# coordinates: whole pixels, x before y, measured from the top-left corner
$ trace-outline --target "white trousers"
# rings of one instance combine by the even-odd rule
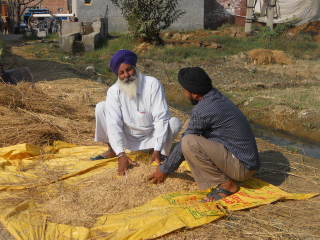
[[[108,133],[106,115],[105,111],[106,107],[106,102],[102,101],[97,104],[95,110],[96,123],[95,136],[95,141],[100,142],[109,143],[108,137]],[[175,117],[171,117],[169,121],[169,128],[167,138],[164,145],[163,149],[161,150],[161,154],[168,156],[169,154],[174,140],[178,134],[181,128],[181,123],[179,119]],[[124,141],[126,145],[125,148],[133,151],[151,149],[154,147],[155,142],[152,138],[152,136],[150,136],[149,140],[143,142],[143,144],[130,143],[128,140]]]

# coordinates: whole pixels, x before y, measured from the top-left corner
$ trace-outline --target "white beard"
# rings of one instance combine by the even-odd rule
[[[131,99],[133,99],[137,97],[137,92],[141,76],[140,72],[137,69],[136,71],[136,75],[132,77],[130,77],[134,79],[131,81],[127,82],[128,80],[127,79],[121,80],[118,78],[117,82],[118,82],[121,93],[122,92],[126,95]]]

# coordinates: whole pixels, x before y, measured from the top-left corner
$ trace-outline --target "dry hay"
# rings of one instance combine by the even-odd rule
[[[246,37],[246,34],[241,26],[231,25],[230,26],[222,28],[218,30],[213,31],[207,30],[199,30],[191,32],[185,33],[173,31],[168,31],[161,34],[161,36],[164,40],[168,40],[181,42],[188,41],[205,40],[213,36],[228,36],[238,38]]]
[[[155,47],[154,46],[154,45],[150,43],[146,42],[144,42],[140,44],[134,48],[134,51],[138,53],[143,53]]]
[[[56,140],[62,140],[74,142],[78,142],[85,136],[81,136],[81,133],[86,133],[93,132],[92,128],[93,124],[88,121],[93,121],[94,117],[89,115],[88,111],[83,108],[80,104],[69,103],[48,95],[35,85],[30,83],[21,83],[16,86],[0,83],[0,127],[1,131],[0,142],[1,147],[22,143],[39,144],[50,144]]]
[[[293,60],[284,52],[279,50],[259,49],[254,49],[247,52],[247,53],[252,62],[254,62],[254,64],[274,64],[272,63],[279,64],[292,64],[293,62]]]
[[[146,178],[154,171],[154,167],[142,162],[139,167],[130,170],[126,177],[118,177],[115,169],[107,169],[99,174],[84,180],[76,185],[68,185],[62,181],[46,186],[41,186],[20,192],[15,198],[7,199],[14,206],[26,200],[34,201],[38,204],[37,213],[45,214],[50,222],[89,227],[93,226],[98,217],[110,213],[114,213],[140,206],[159,195],[174,192],[190,192],[198,189],[189,172],[180,170],[167,180],[164,184],[156,185],[147,182]],[[213,235],[217,239],[303,239],[316,236],[319,231],[317,226],[318,214],[311,214],[320,207],[319,197],[305,201],[288,201],[239,212],[230,212],[226,218],[191,230],[183,229],[162,237],[164,239],[212,239]],[[46,164],[47,159],[44,155],[43,160],[37,168],[39,177],[39,184],[56,180],[65,173],[63,169],[50,169]],[[264,174],[278,175],[277,170],[283,170],[284,166],[274,157],[264,155],[265,160],[270,161]],[[318,175],[318,169],[302,163],[295,162],[291,167],[294,174],[301,175],[301,171],[306,167],[315,170],[312,179],[316,179]],[[304,184],[302,180],[294,178],[287,182],[287,187],[294,191],[300,191]],[[305,192],[316,191],[320,188],[314,184],[307,187]],[[306,221],[305,214],[311,221]]]
[[[320,35],[320,21],[313,21],[315,22],[311,22],[304,24],[298,26],[288,30],[287,35],[291,37],[294,37],[300,34],[309,34],[315,38],[313,39],[317,41]]]
[[[80,226],[91,227],[96,221],[98,217],[110,213],[114,213],[140,206],[158,196],[167,193],[181,191],[192,191],[197,190],[197,186],[191,177],[189,172],[183,172],[180,170],[171,177],[163,184],[157,185],[147,182],[147,178],[156,168],[146,163],[140,163],[140,166],[132,169],[128,171],[126,177],[118,177],[116,169],[107,169],[101,173],[84,180],[76,185],[69,185],[61,181],[45,186],[41,186],[22,191],[15,198],[7,199],[13,206],[27,200],[31,200],[37,203],[39,207],[36,211],[49,217],[49,221],[59,223]],[[38,183],[50,182],[56,180],[65,173],[62,169],[51,169],[47,168],[45,160],[37,166],[39,178]]]
[[[165,44],[171,47],[178,46],[191,47],[189,46],[208,48],[221,48],[222,46],[218,43],[217,43],[212,40],[208,40],[207,38],[213,35],[215,35],[210,31],[206,31],[201,30],[190,33],[171,32],[167,32],[161,35],[165,39]]]
[[[7,84],[0,83],[0,105],[14,110],[21,109],[29,111],[36,113],[45,113],[54,115],[58,116],[71,117],[75,114],[75,108],[61,101],[52,98],[45,94],[32,83],[21,83],[16,86]]]

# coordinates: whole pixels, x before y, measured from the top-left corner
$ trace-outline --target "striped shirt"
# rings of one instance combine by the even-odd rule
[[[189,125],[183,136],[190,134],[202,136],[210,140],[219,142],[223,144],[225,148],[241,161],[248,169],[253,170],[258,169],[260,165],[257,147],[255,139],[249,123],[245,116],[235,104],[215,88],[206,94],[192,110],[192,114]],[[175,147],[166,161],[160,166],[160,170],[164,173],[169,174],[177,170],[184,159],[181,148],[181,144],[179,142]]]

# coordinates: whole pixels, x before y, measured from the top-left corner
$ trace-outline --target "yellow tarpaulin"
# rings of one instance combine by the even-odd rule
[[[36,211],[37,206],[33,201],[27,200],[15,206],[11,204],[6,205],[6,199],[13,198],[22,189],[30,188],[41,185],[46,186],[61,180],[71,184],[76,184],[85,179],[101,172],[107,168],[115,168],[117,164],[117,159],[110,159],[98,161],[90,161],[89,158],[104,151],[104,147],[98,146],[78,146],[57,141],[53,146],[43,149],[33,145],[23,144],[4,148],[0,148],[0,198],[1,202],[0,211],[0,221],[16,239],[31,240],[39,239],[44,240],[70,239],[74,240],[99,239],[111,239],[115,240],[130,239],[148,239],[155,238],[184,227],[192,228],[211,222],[224,216],[230,211],[240,210],[270,203],[282,199],[294,199],[298,200],[307,199],[317,195],[316,193],[306,194],[298,194],[288,193],[273,185],[257,179],[251,179],[242,184],[240,191],[233,195],[218,201],[210,203],[200,201],[206,196],[207,192],[199,192],[173,193],[162,195],[148,202],[142,206],[124,211],[99,217],[92,228],[78,227],[67,225],[59,224],[48,221],[49,217]],[[41,160],[45,156],[49,168],[63,168],[66,174],[56,179],[45,182],[37,182],[36,167],[36,162]],[[147,160],[151,156],[147,153],[132,153],[130,157],[136,161]]]

